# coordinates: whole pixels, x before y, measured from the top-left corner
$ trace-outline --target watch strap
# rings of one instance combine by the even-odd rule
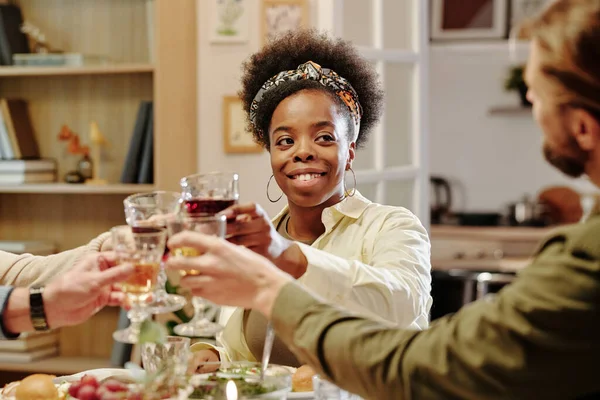
[[[43,296],[44,287],[32,286],[29,291],[30,295],[30,314],[31,320],[33,327],[36,331],[47,331],[50,329],[47,321],[44,307]]]

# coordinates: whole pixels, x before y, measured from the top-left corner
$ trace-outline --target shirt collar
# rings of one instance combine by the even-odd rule
[[[330,207],[324,208],[322,215],[322,220],[327,230],[344,216],[354,219],[358,219],[362,214],[371,202],[371,201],[361,195],[359,191],[355,190],[353,196],[348,196],[338,203]],[[282,217],[289,213],[289,207],[286,205],[271,222],[276,226],[278,224]]]

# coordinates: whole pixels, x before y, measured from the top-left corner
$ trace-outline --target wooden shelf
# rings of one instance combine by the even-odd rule
[[[27,363],[4,362],[0,361],[0,371],[10,371],[44,373],[49,373],[57,375],[68,375],[92,369],[103,368],[107,368],[111,367],[109,359],[103,358],[81,357],[64,357],[60,356]]]
[[[514,115],[527,115],[531,116],[532,112],[532,107],[514,106],[496,106],[498,107],[493,107],[488,110],[488,115],[503,115],[507,116]]]
[[[118,184],[96,185],[77,184],[57,183],[48,183],[46,184],[0,185],[0,193],[32,193],[55,194],[129,194],[152,191],[157,188],[151,184]]]
[[[152,73],[155,67],[151,64],[114,64],[112,65],[104,65],[77,67],[63,66],[14,66],[0,67],[0,77],[36,76],[87,75],[133,74],[140,73]]]

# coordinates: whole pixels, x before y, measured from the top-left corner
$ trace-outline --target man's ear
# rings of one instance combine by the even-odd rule
[[[352,166],[352,163],[355,157],[356,151],[356,144],[355,142],[351,142],[349,146],[348,153],[348,157],[346,166],[345,170],[349,170]]]
[[[574,109],[570,117],[570,129],[574,138],[582,149],[586,151],[594,150],[596,147],[600,145],[600,122],[592,114],[585,110],[581,109]]]

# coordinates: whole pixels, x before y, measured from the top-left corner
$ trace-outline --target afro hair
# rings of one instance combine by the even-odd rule
[[[254,97],[265,82],[279,72],[296,69],[300,64],[311,61],[334,71],[349,82],[357,93],[363,112],[356,142],[358,148],[367,142],[370,132],[381,117],[384,96],[379,77],[371,63],[362,57],[350,42],[332,38],[315,30],[304,30],[291,31],[269,43],[258,52],[252,55],[242,66],[242,88],[239,94],[242,100],[247,115]],[[256,128],[248,122],[248,130],[253,134],[255,141],[268,148],[269,144],[268,128],[274,111],[279,103],[287,97],[302,90],[322,90],[330,94],[341,106],[350,121],[350,113],[342,101],[332,90],[315,81],[306,80],[302,81],[288,81],[266,92],[261,101],[256,116]],[[348,126],[353,126],[352,121]]]

